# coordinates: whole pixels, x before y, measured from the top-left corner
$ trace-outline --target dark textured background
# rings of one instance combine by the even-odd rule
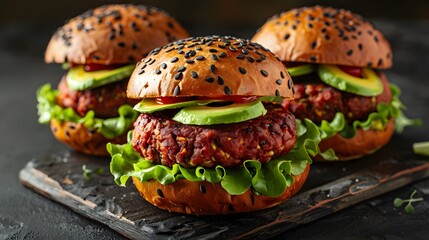
[[[51,34],[64,20],[84,11],[87,7],[99,5],[107,1],[64,1],[43,0],[39,1],[0,1],[0,181],[0,240],[8,237],[20,239],[116,239],[121,237],[106,227],[76,214],[64,207],[32,192],[19,184],[17,174],[30,159],[54,151],[62,151],[66,148],[54,139],[46,126],[37,124],[35,92],[37,87],[47,82],[56,84],[63,73],[59,66],[43,64],[43,53]],[[412,142],[429,140],[429,109],[429,84],[426,78],[429,74],[429,21],[420,19],[428,17],[428,1],[389,2],[389,9],[384,4],[371,1],[340,1],[322,1],[326,4],[347,7],[367,17],[372,17],[379,28],[385,33],[393,48],[394,54],[394,67],[386,72],[388,77],[403,89],[402,101],[409,107],[407,114],[413,117],[420,116],[426,124],[420,127],[407,129],[403,135],[395,135],[391,143],[404,142],[409,143],[400,147],[405,151],[410,151]],[[426,239],[429,234],[429,179],[398,190],[283,234],[276,239],[304,239],[313,238],[322,239],[344,238],[397,239]],[[254,32],[266,19],[275,13],[287,8],[316,1],[276,1],[272,0],[258,1],[256,5],[244,0],[230,1],[222,0],[211,6],[211,1],[138,1],[155,5],[168,11],[179,19],[189,30],[192,35],[203,35],[211,33],[235,35],[239,37],[251,37]],[[410,216],[393,207],[392,202],[395,197],[407,197],[413,189],[418,189],[417,196],[424,197],[426,201],[415,203],[416,213]]]

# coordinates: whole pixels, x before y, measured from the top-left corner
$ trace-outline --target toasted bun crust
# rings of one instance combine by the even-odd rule
[[[177,21],[162,11],[152,7],[129,5],[105,5],[86,12],[72,19],[63,26],[58,29],[49,42],[45,55],[45,60],[48,64],[52,62],[61,63],[68,62],[76,64],[85,64],[92,63],[108,65],[109,64],[121,64],[134,63],[146,55],[150,50],[164,45],[172,41],[188,37],[188,34]]]
[[[140,182],[137,178],[133,177],[133,182],[143,198],[152,204],[160,208],[171,212],[184,213],[196,215],[204,215],[223,214],[247,212],[259,210],[275,206],[286,200],[298,192],[303,185],[309,173],[310,165],[306,165],[308,166],[302,174],[295,176],[295,181],[280,197],[270,197],[259,195],[255,195],[250,189],[241,195],[230,195],[222,188],[220,184],[215,184],[207,182],[193,182],[186,180],[179,180],[171,184],[163,185],[155,180]]]
[[[334,150],[340,161],[354,160],[373,153],[388,143],[392,136],[394,131],[394,121],[390,120],[385,129],[380,131],[376,130],[368,130],[358,129],[355,137],[349,139],[341,136],[342,135],[337,134],[329,138],[322,141],[319,146],[322,151],[325,151],[330,148]],[[325,161],[321,158],[317,158],[314,160],[321,161]]]
[[[77,151],[87,154],[98,156],[110,156],[106,149],[106,143],[111,142],[117,144],[122,144],[126,143],[127,139],[127,135],[126,133],[113,139],[108,139],[106,138],[95,130],[91,130],[87,129],[84,125],[66,121],[62,122],[52,119],[50,123],[51,130],[56,138],[60,141],[64,143]]]
[[[203,96],[216,97],[230,95],[280,96],[287,98],[293,98],[293,84],[291,78],[283,64],[268,50],[258,44],[252,43],[247,40],[228,37],[211,36],[207,37],[190,38],[169,44],[160,49],[156,49],[138,64],[130,79],[127,90],[127,97],[132,98],[150,98],[164,96]]]
[[[365,66],[383,69],[390,68],[392,64],[392,52],[389,44],[381,32],[371,23],[364,20],[361,16],[352,13],[343,9],[335,9],[328,7],[314,6],[295,9],[274,16],[265,23],[251,40],[259,43],[268,48],[274,53],[283,61],[316,63],[365,67]]]

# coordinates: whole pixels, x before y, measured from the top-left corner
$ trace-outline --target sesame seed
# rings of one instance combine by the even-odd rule
[[[224,83],[224,81],[222,77],[220,76],[219,75],[217,80],[219,85],[223,85]]]
[[[312,23],[308,23],[308,27],[311,28],[313,28],[313,24]]]
[[[251,57],[248,56],[247,59],[249,62],[253,63],[255,60]]]
[[[199,77],[198,76],[197,72],[193,71],[191,71],[191,77],[195,79]]]
[[[349,50],[345,53],[349,56],[351,56],[353,54],[353,50]]]
[[[281,85],[282,84],[282,80],[281,79],[277,79],[276,82],[276,84]]]
[[[194,62],[194,60],[190,59],[186,59],[186,61],[185,62],[189,64],[195,63]]]
[[[238,50],[237,49],[231,46],[230,45],[229,49],[234,52]]]
[[[293,85],[292,80],[289,79],[288,82],[288,88],[291,89]]]
[[[224,93],[227,95],[231,95],[232,91],[231,90],[228,86],[225,86],[224,89]]]
[[[144,68],[141,68],[140,71],[139,69],[137,73],[140,75],[144,73],[145,72]]]
[[[214,82],[214,78],[209,76],[210,77],[206,77],[205,80],[206,81],[210,83]]]
[[[224,52],[223,52],[219,54],[219,57],[222,58],[226,57],[228,55]]]
[[[327,40],[331,40],[330,39],[329,35],[325,35],[325,39]]]
[[[240,59],[241,60],[245,58],[246,57],[242,54],[238,54],[240,55],[237,55],[236,59]]]
[[[264,77],[268,77],[268,72],[266,70],[262,70],[260,71],[261,73]]]
[[[241,51],[242,53],[247,55],[248,53],[249,55],[249,51],[246,49],[242,49]]]
[[[317,60],[315,56],[310,56],[310,61],[314,61],[313,62]]]
[[[162,63],[161,66],[162,69],[166,69],[167,65],[166,63]]]
[[[212,64],[210,67],[210,70],[213,74],[215,72],[216,68],[216,66]]]
[[[158,75],[161,74],[161,70],[159,69],[158,69],[154,72]]]
[[[218,60],[218,58],[216,54],[212,54],[212,59],[214,60]]]
[[[177,86],[174,88],[173,95],[177,96],[178,94],[179,96],[180,91],[180,87],[178,86]]]
[[[138,46],[137,43],[133,43],[132,45],[132,49],[135,50],[139,47]]]
[[[200,61],[205,59],[205,57],[203,56],[197,56],[195,59]]]
[[[363,49],[363,45],[359,43],[358,46],[359,50],[362,50]]]
[[[322,28],[321,32],[324,33],[328,30],[326,28]]]
[[[291,29],[292,27],[292,30],[296,30],[297,26],[296,25],[292,25]]]
[[[182,72],[186,70],[186,67],[184,66],[180,66],[177,70],[177,72]]]
[[[174,57],[169,61],[172,63],[174,63],[178,61],[179,60],[178,57]]]
[[[374,39],[377,44],[378,42],[379,41],[377,36],[375,36]]]
[[[125,47],[125,43],[123,42],[118,42],[118,46],[121,47]]]
[[[384,61],[380,58],[378,62],[378,66],[381,66],[383,62]]]
[[[175,74],[174,79],[176,80],[180,80],[184,77],[183,76],[182,72],[177,72],[179,73]]]
[[[245,74],[247,73],[246,69],[242,67],[239,67],[239,69],[240,73]]]
[[[209,49],[209,52],[214,53],[219,51],[215,49]]]
[[[280,75],[283,80],[285,77],[283,72],[281,70]]]
[[[290,34],[286,34],[284,37],[284,40],[288,40],[290,36]]]
[[[276,96],[280,96],[280,94],[279,90],[276,90],[275,93]]]
[[[311,44],[311,48],[314,49],[315,49],[316,45],[317,45],[316,41],[313,41]]]

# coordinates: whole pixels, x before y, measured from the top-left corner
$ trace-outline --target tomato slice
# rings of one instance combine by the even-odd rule
[[[363,72],[361,67],[344,66],[338,66],[342,71],[346,73],[355,77],[361,78],[363,77],[362,72]]]
[[[108,65],[98,64],[85,64],[84,66],[84,70],[88,72],[104,70],[110,70],[119,68],[125,65],[117,64]]]
[[[189,101],[193,100],[193,97],[157,97],[155,100],[157,104],[171,104],[181,102]]]
[[[220,97],[198,97],[198,99],[205,100],[215,99],[219,100],[230,101],[236,103],[245,103],[254,101],[258,98],[255,96],[224,96]]]

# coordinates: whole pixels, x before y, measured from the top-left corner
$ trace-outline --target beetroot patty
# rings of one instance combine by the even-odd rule
[[[299,84],[299,77],[295,78],[295,82],[294,86],[295,92],[295,101],[284,100],[283,106],[293,113],[299,119],[308,118],[317,123],[319,123],[323,120],[331,121],[337,112],[342,112],[349,122],[356,120],[365,120],[371,112],[375,112],[377,104],[382,102],[389,103],[391,99],[391,93],[387,79],[384,74],[380,74],[384,89],[382,93],[375,97],[366,97],[353,94],[342,91],[325,84],[319,80],[318,83],[312,84]],[[318,78],[315,74],[314,78]]]
[[[69,89],[65,77],[63,77],[58,87],[59,91],[58,104],[64,107],[72,107],[80,116],[84,116],[89,110],[94,110],[96,117],[105,118],[118,116],[118,108],[123,105],[129,103],[126,96],[127,81],[121,81],[96,88],[82,91],[74,91]]]
[[[227,167],[233,167],[241,164],[244,160],[255,159],[263,163],[289,152],[293,147],[296,141],[296,122],[294,116],[289,112],[270,104],[266,106],[268,113],[264,116],[244,122],[232,124],[204,126],[187,125],[179,123],[169,118],[158,115],[141,114],[134,125],[132,144],[135,150],[148,160],[162,165],[171,166],[176,163],[186,167],[198,166],[213,167],[220,165]]]

